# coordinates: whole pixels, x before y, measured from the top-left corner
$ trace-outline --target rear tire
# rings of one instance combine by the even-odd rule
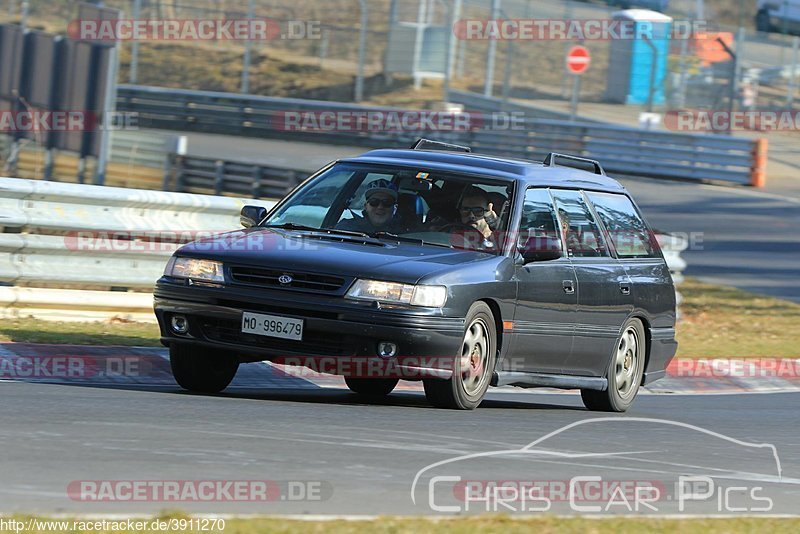
[[[385,396],[391,393],[398,383],[400,379],[386,378],[367,378],[345,377],[346,384],[350,390],[358,394],[366,396]]]
[[[172,344],[170,348],[170,362],[172,373],[177,383],[183,388],[192,392],[209,393],[218,393],[225,389],[233,379],[238,369],[239,363],[236,357],[224,352],[200,347]]]
[[[586,408],[592,411],[624,412],[632,405],[642,381],[644,369],[646,350],[646,339],[643,325],[639,319],[629,319],[623,326],[621,334],[619,338],[606,375],[608,385],[606,391],[589,390],[585,389],[581,390],[581,397]]]
[[[496,325],[490,308],[484,302],[477,302],[470,308],[465,321],[466,326],[460,356],[454,359],[453,375],[448,379],[427,379],[423,381],[426,398],[434,407],[467,410],[475,409],[482,401],[489,386],[496,361]]]

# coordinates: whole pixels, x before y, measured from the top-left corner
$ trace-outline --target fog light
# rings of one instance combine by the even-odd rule
[[[384,341],[379,343],[377,352],[380,357],[386,358],[390,358],[395,356],[397,352],[397,346],[395,343],[389,342]]]
[[[171,328],[173,332],[180,335],[185,335],[188,331],[188,321],[186,317],[180,315],[176,315],[171,317]]]

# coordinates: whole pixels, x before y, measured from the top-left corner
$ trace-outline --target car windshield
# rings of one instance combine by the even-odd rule
[[[314,229],[362,234],[381,239],[417,242],[421,244],[473,250],[496,254],[502,250],[512,204],[513,182],[448,173],[422,168],[359,165],[339,163],[326,170],[291,194],[261,226],[302,229]]]

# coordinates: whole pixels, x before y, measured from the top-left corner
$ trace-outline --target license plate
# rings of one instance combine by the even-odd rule
[[[281,316],[244,312],[242,319],[242,332],[270,337],[279,338],[302,341],[303,325],[303,320]]]

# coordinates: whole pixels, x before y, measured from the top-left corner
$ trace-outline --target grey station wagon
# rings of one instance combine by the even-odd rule
[[[547,387],[579,390],[589,410],[625,411],[642,386],[662,377],[675,352],[675,294],[671,277],[656,240],[628,192],[593,160],[552,153],[541,163],[473,154],[469,148],[421,139],[409,150],[376,150],[328,164],[271,209],[246,205],[241,214],[243,229],[185,245],[173,255],[155,289],[155,310],[177,384],[196,392],[219,392],[228,386],[241,363],[267,361],[294,367],[285,368],[343,375],[350,390],[368,397],[390,394],[400,379],[422,381],[428,402],[437,407],[472,409],[480,404],[489,386]]]

